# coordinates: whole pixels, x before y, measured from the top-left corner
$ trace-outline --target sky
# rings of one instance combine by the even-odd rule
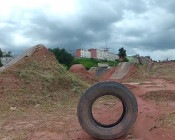
[[[0,0],[0,48],[4,51],[11,51],[15,54],[17,54],[28,48],[38,44],[42,44],[49,48],[53,48],[58,47],[67,49],[69,52],[80,48],[85,49],[93,48],[102,49],[106,47],[110,48],[110,52],[117,53],[119,48],[124,47],[129,55],[139,54],[143,56],[150,56],[155,60],[175,59],[175,0]]]

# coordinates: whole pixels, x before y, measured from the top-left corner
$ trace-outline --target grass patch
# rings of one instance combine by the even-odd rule
[[[98,65],[98,63],[108,63],[110,67],[111,66],[115,66],[118,65],[118,62],[110,61],[100,60],[89,58],[80,58],[82,59],[75,58],[73,62],[73,64],[81,64],[88,70],[92,67],[97,67]]]
[[[156,101],[160,102],[161,101],[175,101],[175,91],[173,90],[160,90],[156,91],[152,91],[148,92],[140,97],[142,97],[142,98]]]
[[[161,116],[156,119],[156,122],[160,124],[157,126],[162,127],[171,127],[175,128],[175,112],[172,112]]]

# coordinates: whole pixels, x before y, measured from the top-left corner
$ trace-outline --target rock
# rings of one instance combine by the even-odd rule
[[[10,107],[10,110],[14,111],[18,109],[15,107]]]

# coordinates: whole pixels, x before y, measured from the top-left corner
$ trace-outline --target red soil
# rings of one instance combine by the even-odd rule
[[[175,89],[174,84],[168,82],[162,79],[151,79],[147,82],[151,82],[149,83],[148,83],[137,85],[135,89],[133,89],[133,91],[137,99],[139,105],[139,109],[138,116],[137,120],[134,126],[134,134],[137,138],[141,138],[147,140],[162,140],[164,139],[169,140],[173,140],[175,137],[174,133],[173,133],[175,130],[175,126],[174,128],[172,124],[170,128],[164,127],[162,127],[157,124],[156,123],[156,119],[162,115],[165,114],[175,111],[175,107],[174,109],[175,104],[173,102],[169,101],[162,101],[161,103],[157,104],[155,101],[145,100],[144,99],[139,97],[140,95],[144,95],[146,93],[150,91],[165,90],[169,90],[169,89],[173,90]]]
[[[175,137],[174,130],[175,132],[175,127],[171,126],[172,127],[167,127],[159,126],[156,122],[157,118],[166,113],[167,113],[171,112],[175,110],[174,106],[175,104],[171,102],[170,101],[168,106],[164,101],[161,105],[157,105],[154,101],[146,100],[145,100],[139,96],[142,95],[149,91],[164,89],[164,90],[169,89],[175,89],[174,84],[161,79],[151,79],[142,84],[136,85],[135,86],[132,90],[137,99],[138,103],[138,117],[133,127],[127,134],[120,138],[118,139],[121,140],[154,140],[173,140]],[[68,112],[67,115],[63,117],[60,121],[58,117],[58,121],[56,118],[52,120],[52,119],[47,120],[48,122],[55,121],[56,121],[54,125],[53,123],[52,125],[48,123],[47,126],[50,126],[53,130],[53,128],[58,130],[62,129],[62,132],[59,133],[55,131],[42,130],[35,132],[31,135],[31,139],[34,140],[42,139],[65,140],[70,140],[68,139],[77,140],[96,140],[96,139],[87,134],[81,127],[76,116],[76,114],[74,115],[68,115]],[[114,119],[115,115],[114,111],[111,111],[111,109],[107,110],[105,109],[104,104],[103,105],[97,106],[96,114],[99,116],[96,117],[100,117],[106,121],[109,117],[113,119]],[[61,126],[59,125],[63,123],[66,125],[66,128]],[[149,86],[154,85],[152,84],[156,85],[155,87],[147,88]],[[98,115],[99,114],[103,112],[104,111],[106,112],[102,115]],[[54,114],[50,115],[54,118]],[[165,86],[159,86],[161,85],[167,85]],[[75,111],[76,113],[76,109],[72,109]],[[58,126],[57,123],[60,123]]]
[[[70,72],[76,74],[78,74],[80,77],[81,78],[86,80],[87,79],[93,80],[94,78],[85,68],[82,64],[74,64],[76,65],[72,65],[69,71]]]

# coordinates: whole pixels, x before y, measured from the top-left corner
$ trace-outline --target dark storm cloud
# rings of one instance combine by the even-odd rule
[[[170,23],[167,23],[166,21],[161,24],[153,24],[148,26],[146,25],[144,26],[148,28],[129,28],[121,31],[123,36],[127,39],[128,38],[132,37],[137,38],[134,40],[128,40],[127,43],[128,44],[133,47],[137,47],[137,48],[154,50],[161,49],[159,50],[171,49],[175,49],[175,35],[174,37],[175,31],[175,20],[173,19],[174,20],[169,19]],[[154,29],[151,29],[152,28]]]
[[[162,0],[158,0],[160,1],[155,1],[154,4],[161,7],[162,8],[168,11],[169,12],[175,13],[175,10],[174,5],[175,7],[175,1],[173,0],[166,0],[168,1]]]
[[[175,33],[175,12],[174,8],[175,2],[174,0],[169,0],[165,1],[161,0],[127,0],[123,1],[113,0],[93,0],[83,1],[77,0],[78,10],[73,14],[68,14],[63,16],[57,15],[49,15],[42,9],[26,10],[14,12],[9,20],[0,19],[0,23],[4,23],[2,27],[0,24],[0,47],[4,46],[9,49],[20,50],[24,49],[26,46],[29,47],[38,43],[42,43],[51,48],[56,47],[62,47],[73,50],[80,48],[88,48],[90,47],[101,48],[105,47],[105,42],[108,41],[108,47],[114,48],[123,46],[130,50],[134,48],[146,50],[147,49],[152,51],[157,50],[174,49],[175,39],[174,35]],[[17,15],[17,19],[12,17]],[[19,42],[21,38],[22,43]]]
[[[73,47],[76,48],[80,48],[80,45],[90,44],[99,41],[105,40],[110,38],[110,30],[112,30],[112,25],[115,21],[116,22],[122,18],[122,14],[116,11],[115,11],[113,7],[112,8],[107,6],[105,7],[94,5],[94,8],[90,8],[87,4],[87,7],[85,9],[81,10],[80,13],[75,16],[71,16],[66,19],[63,20],[58,18],[57,19],[51,18],[46,17],[42,12],[37,12],[34,17],[30,20],[31,23],[26,30],[24,35],[29,38],[32,36],[34,39],[43,40],[48,40],[49,42],[49,46],[54,47],[57,45],[60,45],[67,48]]]

